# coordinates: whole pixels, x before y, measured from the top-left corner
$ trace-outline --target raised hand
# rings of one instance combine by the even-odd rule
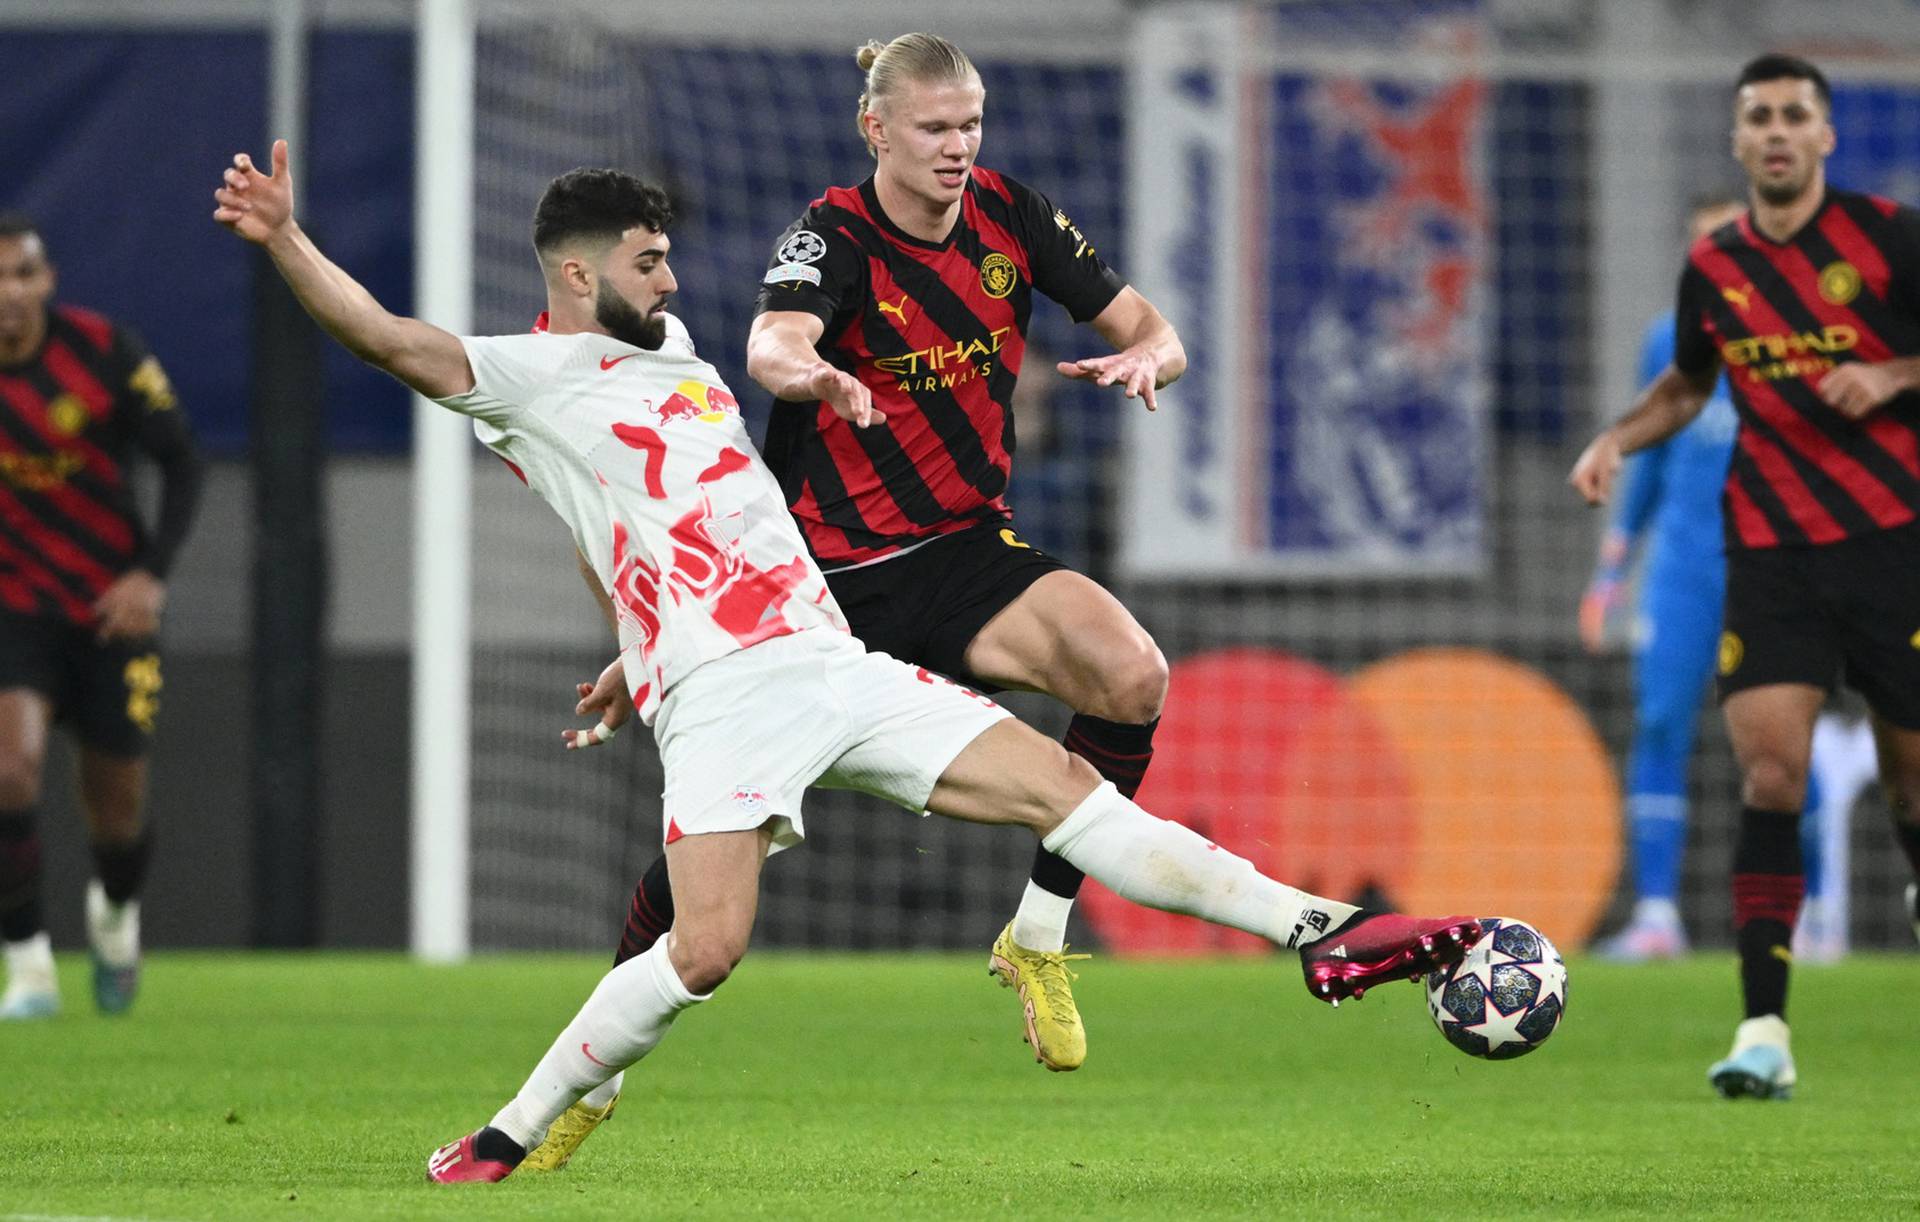
[[[275,140],[271,152],[272,172],[262,174],[246,152],[235,154],[232,166],[223,172],[223,185],[215,190],[216,208],[212,217],[245,240],[264,245],[292,222],[293,194],[286,140]]]
[[[1149,411],[1157,410],[1156,389],[1162,360],[1143,344],[1108,356],[1057,363],[1057,371],[1065,377],[1093,382],[1097,386],[1121,385],[1126,398],[1142,398]]]

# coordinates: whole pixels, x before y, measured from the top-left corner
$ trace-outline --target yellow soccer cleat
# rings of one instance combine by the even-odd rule
[[[1081,1067],[1086,1055],[1086,1035],[1071,990],[1071,981],[1078,977],[1066,964],[1071,961],[1090,959],[1092,955],[1030,950],[1013,942],[1011,921],[994,942],[989,961],[990,974],[998,977],[1003,986],[1016,989],[1023,1005],[1026,1042],[1034,1049],[1037,1060],[1053,1072],[1070,1071]]]
[[[573,1103],[550,1127],[542,1143],[529,1152],[518,1168],[523,1171],[540,1172],[557,1171],[563,1169],[590,1133],[611,1116],[618,1102],[617,1095],[601,1108],[594,1108],[582,1102]]]

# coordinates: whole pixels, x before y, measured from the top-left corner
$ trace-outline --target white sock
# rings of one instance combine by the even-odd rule
[[[57,986],[56,973],[49,935],[43,930],[24,941],[3,943],[6,971],[7,993],[56,991]]]
[[[650,950],[607,972],[577,1015],[561,1033],[517,1095],[489,1123],[529,1151],[540,1143],[553,1121],[580,1098],[643,1057],[659,1043],[679,1012],[708,998],[688,992],[668,958],[668,938],[660,938]]]
[[[1679,930],[1681,925],[1680,915],[1676,902],[1670,898],[1642,898],[1636,901],[1630,921],[1633,925],[1650,925],[1665,929]]]
[[[1015,943],[1030,950],[1059,951],[1064,947],[1067,922],[1074,900],[1070,897],[1057,896],[1030,880],[1013,920],[1012,938]]]
[[[86,891],[85,907],[90,944],[104,962],[113,967],[130,967],[139,959],[140,938],[139,901],[132,899],[116,906],[109,900],[101,883],[97,879],[90,881]]]
[[[619,1095],[624,1081],[624,1070],[610,1078],[604,1083],[590,1091],[580,1099],[580,1103],[597,1110],[603,1108]]]
[[[1161,910],[1187,914],[1261,936],[1290,949],[1344,923],[1359,908],[1306,893],[1261,875],[1248,861],[1208,841],[1183,826],[1153,816],[1122,795],[1109,783],[1103,783],[1043,841],[1044,846],[1130,901]]]

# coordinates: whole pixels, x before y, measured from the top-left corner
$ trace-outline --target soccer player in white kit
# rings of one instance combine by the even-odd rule
[[[215,193],[215,219],[266,250],[311,316],[358,356],[475,423],[476,433],[566,520],[600,597],[618,623],[621,665],[632,697],[584,735],[602,738],[634,711],[654,727],[665,769],[664,836],[677,905],[671,935],[607,974],[513,1099],[482,1128],[433,1152],[428,1175],[439,1182],[496,1181],[508,1176],[566,1108],[648,1054],[682,1011],[706,999],[744,956],[755,912],[763,858],[803,839],[802,792],[810,785],[857,788],[918,811],[1029,828],[1051,850],[1130,900],[1252,932],[1299,952],[1310,991],[1332,1002],[1458,961],[1481,929],[1470,916],[1416,920],[1310,895],[1260,875],[1249,862],[1133,804],[1078,757],[966,688],[863,647],[852,636],[786,510],[783,494],[749,441],[733,398],[665,306],[677,285],[668,267],[670,206],[662,192],[614,170],[576,170],[552,181],[535,214],[535,249],[548,286],[547,325],[536,334],[466,339],[389,312],[317,249],[294,222],[286,143],[275,142],[270,174],[238,154]],[[859,427],[885,425],[858,380],[822,362],[811,392]]]

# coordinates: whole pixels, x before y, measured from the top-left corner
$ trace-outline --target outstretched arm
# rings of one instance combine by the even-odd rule
[[[362,360],[385,371],[429,398],[444,398],[471,390],[476,384],[463,347],[457,337],[430,324],[389,313],[365,288],[321,253],[292,217],[292,189],[286,141],[273,143],[271,173],[261,173],[246,153],[237,154],[215,193],[214,219],[242,238],[264,248],[307,312],[331,335]]]
[[[1178,379],[1186,371],[1186,353],[1173,327],[1148,300],[1130,286],[1125,288],[1090,322],[1096,331],[1119,351],[1113,355],[1057,364],[1061,375],[1105,386],[1119,384],[1128,398],[1142,398],[1150,411],[1158,408],[1154,392]]]
[[[748,342],[747,365],[748,376],[779,399],[793,402],[826,401],[839,417],[861,428],[886,419],[885,413],[873,407],[870,390],[856,378],[820,358],[814,345],[824,333],[824,324],[814,315],[798,310],[778,310],[758,315],[752,325]]]
[[[1676,434],[1697,416],[1710,397],[1719,371],[1717,366],[1696,379],[1670,364],[1643,392],[1630,412],[1597,436],[1582,453],[1568,480],[1591,505],[1606,504],[1625,455],[1658,443]]]

